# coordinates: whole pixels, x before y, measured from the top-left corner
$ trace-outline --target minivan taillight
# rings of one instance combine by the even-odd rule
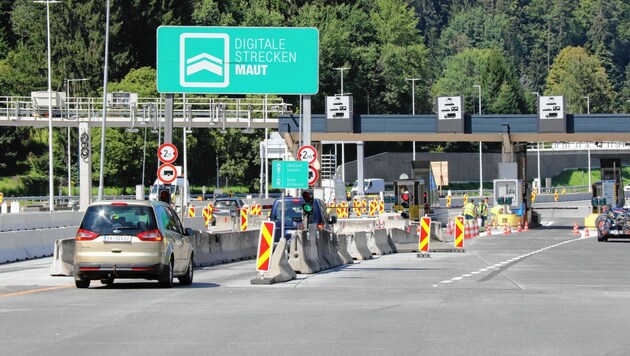
[[[78,229],[75,239],[77,241],[85,241],[94,240],[99,235],[96,233],[92,232],[88,230],[80,229]]]
[[[147,231],[140,233],[136,235],[141,241],[160,241],[164,240],[159,230],[155,230]]]

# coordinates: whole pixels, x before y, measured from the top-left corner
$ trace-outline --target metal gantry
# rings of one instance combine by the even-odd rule
[[[278,98],[271,99],[261,98],[215,98],[187,96],[185,102],[183,97],[175,97],[173,108],[173,126],[192,128],[240,128],[249,129],[278,127],[278,116],[289,113],[291,105]],[[139,125],[151,124],[157,126],[164,120],[165,102],[162,98],[138,98],[133,96],[113,96],[108,100],[106,121],[107,127],[120,127],[135,128]],[[102,99],[97,97],[66,97],[65,93],[55,92],[52,98],[52,126],[57,127],[78,127],[80,123],[88,122],[91,127],[98,127],[101,122]],[[0,96],[0,126],[21,126],[44,127],[48,126],[48,98],[35,95],[30,97],[18,96]]]

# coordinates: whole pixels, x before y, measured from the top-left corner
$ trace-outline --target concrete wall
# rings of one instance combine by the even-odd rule
[[[479,182],[479,153],[438,153],[416,152],[416,160],[443,161],[448,161],[449,169],[449,182]],[[412,153],[387,153],[366,157],[364,161],[364,178],[370,178],[375,177],[382,178],[389,182],[399,179],[400,174],[405,173],[411,177],[411,165]],[[586,152],[557,152],[541,152],[541,176],[544,186],[544,178],[550,178],[556,176],[564,170],[577,168],[588,169],[588,157]],[[483,180],[488,182],[498,178],[498,165],[501,161],[501,154],[483,152]],[[599,158],[620,158],[623,166],[630,166],[630,152],[601,152],[591,151],[591,170],[599,170]],[[538,173],[536,152],[528,152],[528,180],[532,180],[537,177]],[[345,168],[346,182],[350,183],[356,181],[356,161],[347,162]],[[584,178],[584,186],[589,180],[585,173]]]

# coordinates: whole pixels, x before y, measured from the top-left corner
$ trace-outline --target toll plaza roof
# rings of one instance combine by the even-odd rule
[[[465,115],[460,130],[440,130],[437,116],[432,114],[416,115],[373,115],[355,114],[343,131],[332,127],[341,119],[326,119],[325,115],[320,114],[311,116],[311,140],[316,141],[431,141],[435,142],[446,141],[502,141],[501,133],[509,133],[512,142],[598,141],[630,141],[630,114],[567,114],[563,121],[559,121],[560,126],[550,130],[543,127],[551,120],[540,119],[537,114],[511,115]],[[278,128],[281,134],[290,134],[296,141],[300,132],[300,124],[303,120],[299,114],[280,115],[278,122]]]

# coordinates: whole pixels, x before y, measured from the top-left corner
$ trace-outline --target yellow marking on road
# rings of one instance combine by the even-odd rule
[[[74,286],[72,285],[64,285],[62,286],[51,287],[36,289],[23,291],[10,293],[0,294],[0,298],[9,297],[19,296],[24,295],[37,293],[55,290],[69,288]]]

